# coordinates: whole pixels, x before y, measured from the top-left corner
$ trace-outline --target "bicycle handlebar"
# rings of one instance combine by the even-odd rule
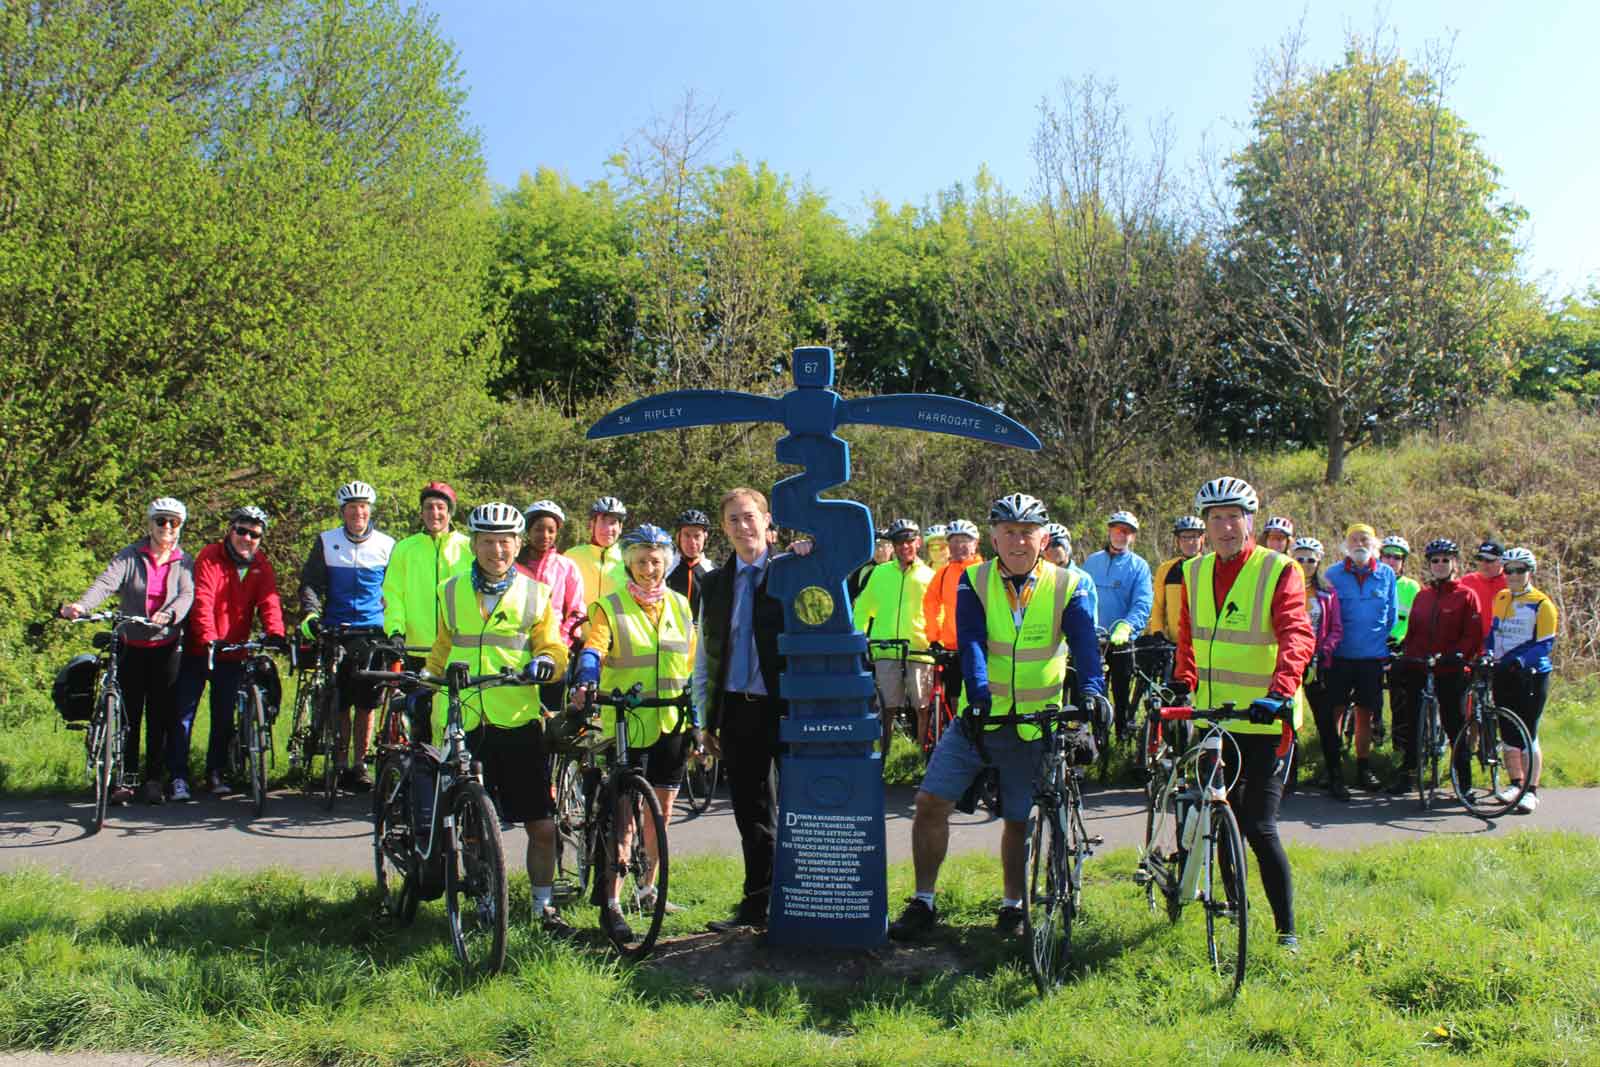
[[[1082,709],[1069,705],[1050,705],[1038,712],[1018,713],[1014,712],[1001,715],[987,714],[983,715],[971,714],[971,718],[983,726],[994,725],[1044,725],[1058,723],[1069,725],[1093,725],[1090,719],[1079,717]],[[969,707],[968,712],[974,711]]]
[[[115,627],[127,623],[134,623],[154,626],[158,625],[151,619],[145,616],[124,614],[119,611],[113,610],[86,614],[70,619],[65,619],[58,616],[58,620],[74,623],[82,623],[112,621]]]
[[[693,697],[687,690],[674,697],[660,697],[646,698],[642,696],[642,683],[636,683],[629,691],[615,689],[608,695],[597,691],[590,694],[588,698],[590,702],[597,705],[628,709],[677,707],[682,710],[693,710]]]
[[[1446,654],[1431,654],[1427,656],[1407,656],[1403,655],[1391,657],[1391,662],[1395,663],[1433,668],[1444,665],[1458,665],[1466,662],[1466,658],[1461,652]]]
[[[248,654],[272,652],[287,653],[293,666],[297,659],[294,644],[285,636],[274,638],[270,635],[265,639],[255,639],[239,643],[231,643],[220,639],[210,642],[207,647],[207,660],[208,670],[213,669],[215,665],[215,657],[219,652],[223,653],[244,652]],[[275,641],[283,641],[282,646],[278,645]]]
[[[416,685],[435,691],[440,691],[453,689],[457,692],[477,688],[490,688],[502,685],[525,686],[539,684],[527,680],[511,668],[506,668],[499,672],[474,676],[469,675],[458,679],[458,684],[451,686],[452,678],[448,672],[443,678],[416,671],[382,671],[362,670],[353,672],[358,679],[383,683]]]
[[[1186,706],[1165,706],[1160,709],[1160,718],[1166,722],[1204,719],[1219,723],[1225,721],[1255,721],[1248,707],[1240,710],[1234,702],[1226,702],[1212,709],[1205,709]],[[1281,755],[1294,736],[1294,728],[1289,707],[1281,710],[1274,716],[1280,723]]]

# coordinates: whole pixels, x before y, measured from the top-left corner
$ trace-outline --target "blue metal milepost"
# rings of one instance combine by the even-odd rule
[[[681,390],[630,403],[605,416],[587,431],[591,440],[657,430],[748,422],[782,422],[789,434],[777,442],[777,460],[804,469],[773,486],[772,511],[777,524],[809,533],[815,541],[809,556],[781,555],[772,561],[767,589],[785,603],[786,627],[779,644],[787,665],[779,686],[790,712],[779,734],[787,749],[780,763],[779,826],[768,940],[778,946],[875,947],[885,942],[888,912],[881,757],[873,750],[880,733],[872,676],[863,669],[867,639],[855,629],[846,578],[872,555],[873,525],[869,509],[853,501],[820,498],[821,493],[850,480],[849,445],[834,432],[850,422],[927,430],[1033,450],[1040,448],[1037,438],[1017,421],[970,401],[930,394],[904,394],[846,400],[834,391],[834,356],[828,347],[795,348],[792,359],[794,389],[778,398],[719,390]]]

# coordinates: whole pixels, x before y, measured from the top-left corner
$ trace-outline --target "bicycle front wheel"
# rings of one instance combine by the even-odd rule
[[[1228,805],[1218,802],[1212,806],[1207,845],[1209,852],[1203,887],[1208,952],[1211,964],[1216,973],[1230,981],[1232,991],[1237,992],[1243,980],[1246,966],[1248,931],[1247,869],[1242,837],[1234,813]]]
[[[498,818],[487,793],[477,781],[467,780],[450,793],[450,808],[454,825],[454,854],[447,863],[446,897],[450,927],[456,956],[466,972],[473,975],[496,974],[504,964],[507,938],[508,894],[503,846]]]
[[[1439,718],[1438,705],[1435,699],[1424,697],[1420,700],[1414,742],[1417,758],[1417,787],[1421,806],[1425,811],[1430,809],[1439,781],[1440,736],[1442,729]]]
[[[566,756],[557,758],[554,782],[556,837],[556,866],[554,896],[561,901],[580,899],[588,887],[590,874],[589,833],[589,817],[583,781],[584,768],[578,757]]]
[[[321,694],[320,728],[317,735],[317,750],[323,759],[321,783],[322,802],[325,810],[332,811],[338,794],[337,778],[338,774],[336,756],[339,733],[337,720],[340,712],[338,686],[329,686]]]
[[[413,803],[409,786],[409,757],[399,753],[389,755],[381,762],[373,794],[373,847],[376,882],[385,912],[398,925],[410,925],[414,920],[418,905],[417,884],[414,869],[415,834],[412,815]]]
[[[685,793],[690,811],[696,814],[701,814],[708,810],[718,781],[719,769],[717,758],[708,753],[691,754],[688,772],[685,776]]]
[[[1531,749],[1531,739],[1520,717],[1508,709],[1491,706],[1475,710],[1459,731],[1452,747],[1451,780],[1455,794],[1473,815],[1488,820],[1497,818],[1514,809],[1526,791],[1526,781],[1513,785],[1505,759],[1506,748],[1515,747],[1527,754]],[[1474,788],[1475,782],[1482,785],[1482,790]]]
[[[246,731],[241,739],[246,759],[254,812],[257,817],[263,815],[267,798],[266,757],[263,739],[266,727],[265,703],[262,691],[253,685],[248,691],[244,726]]]
[[[667,904],[669,859],[665,823],[656,794],[641,775],[631,774],[622,776],[616,783],[616,799],[609,818],[603,809],[597,813],[607,831],[597,835],[597,867],[605,872],[601,880],[602,901],[617,900],[634,938],[630,943],[611,938],[617,951],[628,959],[641,959],[653,949],[663,921]],[[652,843],[656,854],[652,859]]]
[[[118,784],[118,771],[121,758],[122,708],[120,700],[114,692],[103,695],[99,717],[100,733],[91,737],[91,759],[95,793],[95,803],[92,819],[92,830],[98,832],[103,826],[109,806],[111,793]]]
[[[1025,856],[1024,915],[1024,934],[1029,950],[1029,965],[1040,993],[1047,993],[1062,982],[1070,959],[1071,941],[1071,897],[1067,877],[1067,848],[1059,807],[1036,804],[1030,814]]]

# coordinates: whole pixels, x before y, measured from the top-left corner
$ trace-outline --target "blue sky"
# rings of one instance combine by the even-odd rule
[[[720,148],[812,183],[849,219],[859,220],[870,197],[914,203],[986,166],[1005,184],[1021,188],[1029,179],[1028,147],[1040,100],[1065,77],[1114,79],[1132,122],[1170,117],[1185,166],[1208,144],[1232,146],[1249,111],[1257,58],[1299,20],[1299,8],[1254,0],[1214,0],[1208,4],[989,3],[889,0],[790,2],[563,3],[505,0],[426,0],[461,53],[472,121],[481,129],[491,178],[502,185],[543,164],[582,183],[605,175],[605,160],[654,115],[670,113],[688,88],[733,115]],[[1531,213],[1523,236],[1526,273],[1555,295],[1600,282],[1600,138],[1595,117],[1600,94],[1600,4],[1575,2],[1520,5],[1418,0],[1384,9],[1404,53],[1418,54],[1427,41],[1455,35],[1457,78],[1450,97],[1502,171],[1507,191]],[[1305,15],[1309,57],[1321,63],[1337,60],[1344,31],[1371,27],[1376,9],[1368,3],[1319,3]]]

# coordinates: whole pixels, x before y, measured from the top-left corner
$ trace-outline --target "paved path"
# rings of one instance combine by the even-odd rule
[[[364,797],[343,797],[332,814],[297,791],[272,795],[263,818],[253,819],[244,800],[205,798],[194,804],[114,808],[101,834],[86,832],[88,798],[0,799],[0,872],[35,865],[88,881],[138,888],[187,883],[217,872],[280,867],[308,873],[334,871],[371,872],[369,801]],[[1316,792],[1294,794],[1284,804],[1280,829],[1287,840],[1334,848],[1352,848],[1383,841],[1412,841],[1475,835],[1501,835],[1524,827],[1600,833],[1600,789],[1564,789],[1543,791],[1541,808],[1531,816],[1512,815],[1487,824],[1466,814],[1453,802],[1424,815],[1414,796],[1392,799],[1382,795],[1341,805]],[[1103,834],[1107,847],[1136,846],[1142,834],[1143,793],[1133,789],[1093,790],[1085,798],[1089,832]],[[738,853],[737,835],[725,794],[702,816],[687,815],[681,803],[671,831],[674,854]],[[913,789],[898,786],[889,791],[887,838],[891,862],[908,859]],[[997,824],[982,814],[954,818],[951,852],[984,851],[999,854]],[[507,832],[507,855],[521,858],[526,835],[517,828]]]

